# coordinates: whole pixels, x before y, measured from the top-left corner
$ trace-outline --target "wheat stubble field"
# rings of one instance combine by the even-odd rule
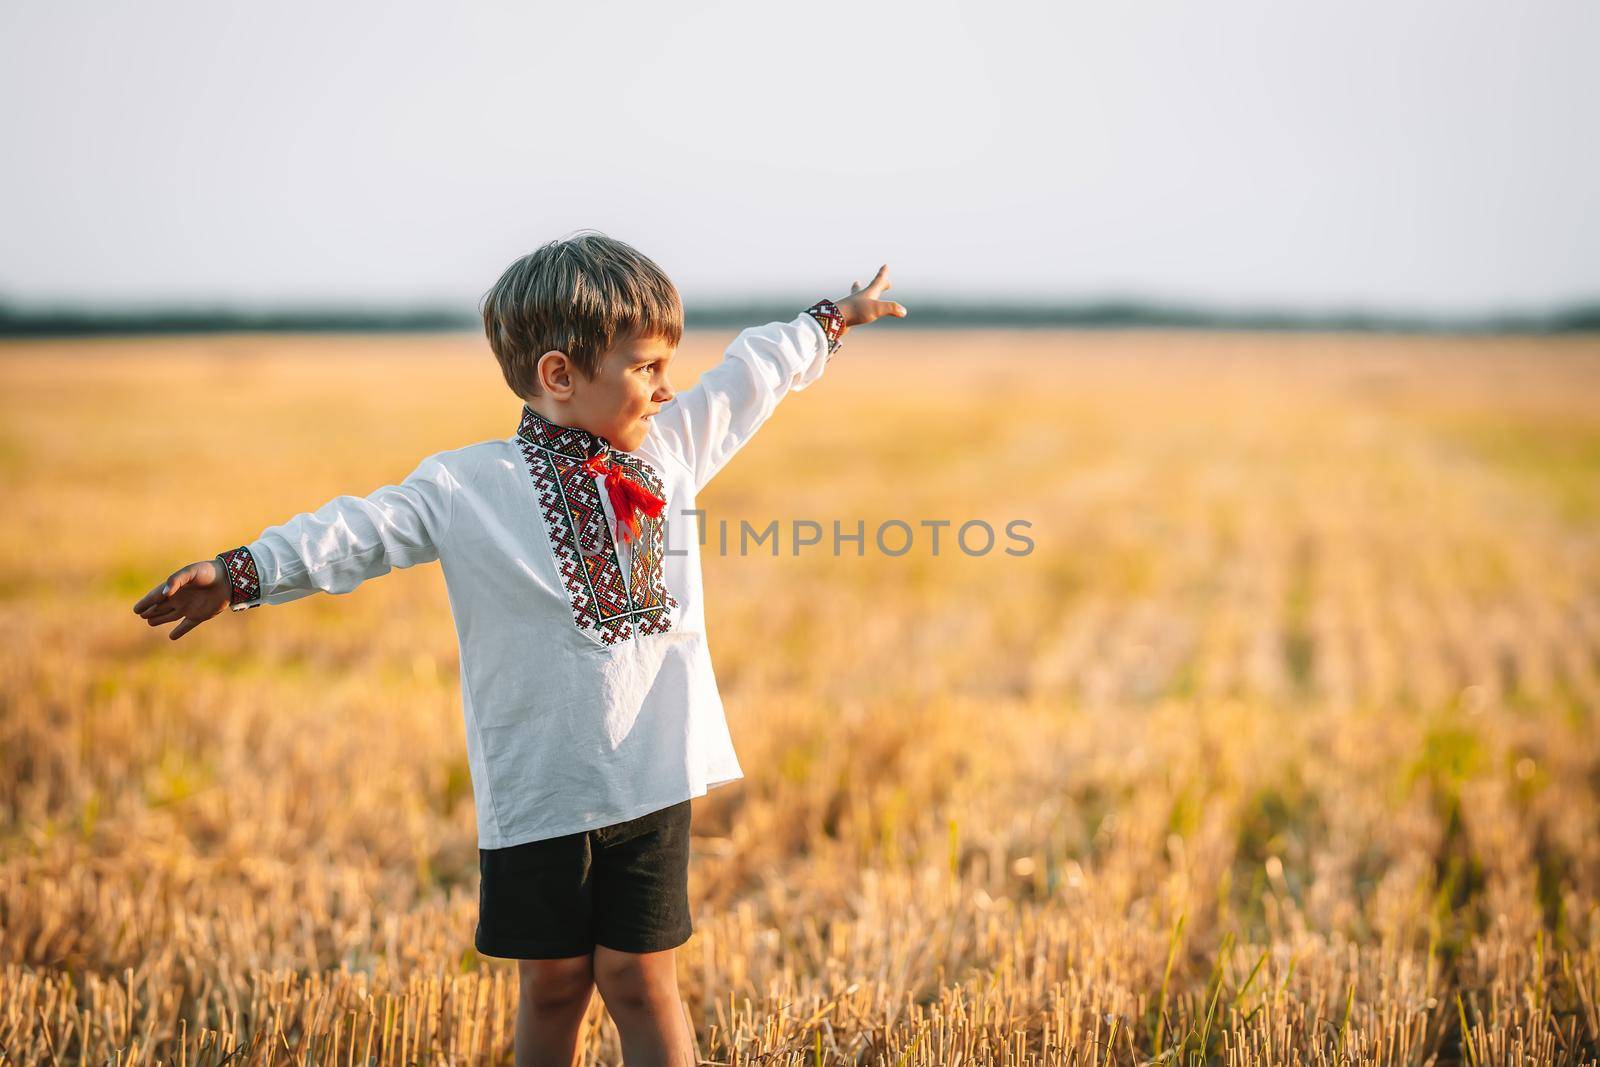
[[[787,402],[702,500],[711,521],[866,523],[866,552],[706,556],[711,643],[746,779],[694,801],[694,938],[679,953],[682,987],[705,1060],[737,1064],[1590,1063],[1600,1047],[1600,340],[854,330],[821,383]],[[426,453],[513,432],[519,407],[476,337],[234,337],[15,343],[0,348],[0,467],[7,503],[0,580],[0,1063],[509,1063],[515,965],[475,954],[476,856],[448,600],[436,565],[395,571],[354,591],[215,619],[175,644],[131,614],[132,602],[168,572],[332,497],[398,481]],[[1031,554],[964,556],[948,538],[962,521],[1030,521]],[[953,522],[936,557],[921,535],[903,557],[878,552],[871,531],[887,520]],[[685,388],[735,331],[687,335],[674,379]],[[616,1035],[596,998],[583,1062],[616,1063]]]

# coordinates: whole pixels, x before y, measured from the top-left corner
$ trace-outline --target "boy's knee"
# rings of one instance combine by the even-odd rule
[[[670,953],[635,954],[599,949],[594,958],[594,980],[609,1009],[641,1010],[674,1003],[677,998],[676,970]]]
[[[580,1004],[587,1004],[594,987],[593,959],[590,955],[560,959],[519,960],[520,991],[523,1001],[538,1009],[570,1008]]]

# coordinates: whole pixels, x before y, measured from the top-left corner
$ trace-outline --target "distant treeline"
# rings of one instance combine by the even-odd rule
[[[1123,328],[1433,333],[1550,334],[1600,331],[1600,300],[1543,313],[1490,314],[1478,317],[1362,312],[1229,311],[1134,301],[1051,304],[958,303],[924,300],[917,303],[905,324],[922,328],[998,327],[1003,328]],[[409,332],[478,331],[482,322],[470,311],[436,308],[403,310],[211,309],[100,310],[84,309],[23,309],[0,303],[0,337],[63,337],[103,335],[244,332]],[[734,328],[791,317],[798,313],[792,302],[774,301],[687,307],[687,328]]]

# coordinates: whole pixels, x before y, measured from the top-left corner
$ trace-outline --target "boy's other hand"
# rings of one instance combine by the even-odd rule
[[[189,564],[179,570],[136,602],[132,609],[153,627],[181,619],[168,637],[175,640],[227,608],[231,598],[231,584],[220,560],[213,559]]]
[[[868,324],[884,316],[906,317],[907,311],[904,306],[894,301],[880,299],[881,294],[892,286],[884,263],[867,287],[863,289],[858,282],[852,282],[851,296],[835,302],[841,314],[846,330],[852,326]]]

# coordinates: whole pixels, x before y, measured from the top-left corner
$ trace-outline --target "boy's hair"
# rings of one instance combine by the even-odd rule
[[[593,230],[580,230],[564,238],[554,240],[513,262],[484,296],[480,308],[487,337],[509,387],[523,400],[539,394],[535,368],[540,355],[552,349],[563,351],[587,379],[594,380],[606,351],[633,339],[657,337],[676,347],[684,332],[682,302],[674,284],[654,262],[625,243]]]

